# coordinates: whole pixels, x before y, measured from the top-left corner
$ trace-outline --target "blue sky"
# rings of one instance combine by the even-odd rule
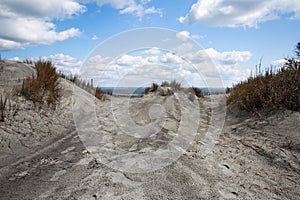
[[[281,64],[283,58],[293,56],[293,51],[296,43],[300,41],[300,0],[268,0],[264,1],[258,0],[237,1],[231,0],[214,0],[210,1],[198,0],[76,0],[0,0],[0,51],[2,58],[20,60],[27,58],[36,58],[41,57],[53,60],[60,70],[78,73],[81,65],[86,63],[91,53],[97,46],[113,36],[122,32],[138,28],[153,27],[170,29],[179,32],[183,43],[189,43],[183,38],[188,37],[190,42],[195,42],[205,50],[208,55],[214,62],[223,80],[225,86],[229,86],[247,77],[259,62],[260,58],[263,57],[263,66],[268,67],[272,64]],[[127,59],[128,63],[121,62],[128,72],[133,60],[137,63],[145,64],[145,57],[130,53],[130,57],[121,57]],[[159,55],[161,63],[163,56],[173,56],[162,50]],[[119,71],[123,71],[117,61],[113,65]],[[101,58],[98,62],[111,61],[109,58]],[[152,81],[158,81],[162,79],[158,70],[158,78]],[[108,78],[104,85],[108,86],[110,81]],[[132,79],[139,78],[132,75]]]

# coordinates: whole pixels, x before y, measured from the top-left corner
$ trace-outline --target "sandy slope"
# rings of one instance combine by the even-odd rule
[[[0,76],[0,94],[3,96],[8,95],[8,102],[5,111],[5,122],[0,122],[0,168],[18,157],[22,157],[24,153],[31,151],[39,146],[43,146],[45,142],[52,140],[61,135],[64,135],[72,126],[72,111],[71,106],[73,85],[67,81],[62,79],[60,81],[63,95],[61,101],[56,110],[52,110],[45,106],[40,109],[34,106],[32,102],[26,99],[17,92],[22,87],[22,79],[31,75],[35,71],[34,66],[26,64],[9,61],[0,62],[1,75]]]
[[[92,96],[76,87],[73,101],[75,122],[77,126],[77,131],[71,129],[46,144],[27,153],[15,162],[1,162],[0,177],[0,199],[298,199],[300,195],[300,113],[287,111],[283,112],[278,112],[262,119],[256,118],[246,113],[242,113],[234,106],[228,106],[225,124],[222,131],[218,133],[224,111],[221,96],[214,96],[212,102],[210,98],[198,99],[193,102],[183,99],[182,94],[178,93],[174,96],[163,97],[158,95],[152,94],[140,98],[114,97],[110,100],[103,102],[96,101]],[[18,135],[15,131],[7,132],[3,123],[0,128],[1,134]],[[152,162],[157,170],[153,171],[149,166]],[[189,143],[188,148],[184,150],[182,144]],[[180,143],[172,143],[175,138],[179,138]],[[174,156],[181,154],[177,159],[166,159]],[[41,118],[33,118],[37,124]],[[49,121],[55,120],[48,114]],[[170,150],[176,150],[174,155]],[[70,86],[65,83],[66,89]]]

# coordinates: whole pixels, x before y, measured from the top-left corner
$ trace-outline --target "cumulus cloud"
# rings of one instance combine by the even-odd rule
[[[45,1],[29,0],[25,2],[21,0],[9,1],[11,0],[2,0],[0,7],[0,23],[1,27],[0,32],[0,51],[10,50],[25,47],[31,45],[46,44],[50,44],[57,41],[62,41],[72,37],[80,36],[80,30],[76,28],[71,28],[58,32],[56,29],[56,25],[51,21],[54,19],[62,20],[82,13],[86,11],[86,7],[72,0],[51,0]]]
[[[49,60],[51,60],[55,65],[58,71],[60,71],[64,73],[79,74],[80,70],[81,67],[83,62],[80,60],[71,56],[60,53],[61,54],[56,54],[42,57],[42,59]]]
[[[214,63],[216,68],[221,76],[225,86],[231,86],[232,84],[245,79],[250,75],[250,69],[241,69],[240,64],[249,61],[252,56],[251,52],[247,51],[230,51],[220,52],[213,48],[207,48],[209,49],[204,49],[192,54],[187,54],[185,57],[192,63],[201,66],[205,66],[201,68],[207,76],[213,75],[216,71],[210,71],[210,69],[206,69],[205,64],[210,62],[209,59]]]
[[[183,43],[177,47],[173,49],[174,51],[175,52],[180,55],[183,55],[189,52],[191,52],[192,48],[193,50],[194,44],[195,43],[186,42],[184,43]]]
[[[161,10],[153,6],[149,6],[150,0],[130,0],[126,1],[122,0],[46,0],[42,1],[36,0],[1,0],[0,9],[0,23],[1,27],[0,32],[0,51],[4,51],[23,48],[33,45],[48,44],[69,39],[70,38],[80,36],[81,32],[78,28],[72,27],[65,30],[57,31],[55,20],[63,20],[68,19],[86,12],[87,9],[85,5],[86,4],[95,2],[100,7],[104,5],[109,5],[115,9],[119,10],[119,14],[131,14],[141,19],[144,15],[153,14],[162,14]],[[91,39],[95,40],[96,36]]]
[[[190,39],[202,39],[206,37],[206,36],[195,34],[191,35],[191,33],[185,30],[184,31],[178,32],[176,35],[176,37],[183,41],[184,42]]]
[[[187,52],[182,57],[174,53],[161,51],[160,54],[146,54],[143,50],[140,55],[136,54],[132,55],[127,55],[127,54],[115,59],[107,57],[95,56],[90,58],[84,65],[85,74],[95,79],[99,78],[99,84],[102,86],[113,86],[118,84],[121,79],[122,85],[118,86],[135,86],[138,84],[156,82],[160,82],[164,80],[168,80],[176,79],[180,81],[185,79],[190,85],[199,86],[204,86],[206,81],[213,81],[220,72],[220,74],[226,86],[231,86],[232,83],[240,81],[249,76],[250,70],[240,69],[240,64],[249,60],[252,56],[251,52],[245,51],[230,51],[220,52],[212,48],[204,49],[197,52]],[[198,71],[193,67],[198,65]],[[154,47],[150,50],[156,50]],[[187,45],[190,43],[182,43]],[[215,68],[211,66],[215,64]],[[212,63],[210,59],[214,61]]]
[[[160,9],[156,8],[153,6],[148,7],[147,4],[148,4],[152,1],[150,0],[139,0],[141,1],[135,0],[126,0],[128,1],[122,0],[84,0],[80,2],[95,2],[101,7],[104,5],[109,5],[114,8],[119,10],[119,13],[122,14],[131,14],[135,16],[140,18],[144,16],[144,15],[153,14],[157,14],[162,15],[162,11]]]
[[[83,62],[80,60],[69,55],[66,55],[62,53],[58,53],[60,54],[47,55],[49,56],[36,57],[26,58],[26,59],[34,61],[41,60],[39,59],[51,61],[55,66],[57,70],[57,72],[61,72],[65,74],[71,74],[75,75],[76,74],[78,75]],[[23,61],[25,58],[22,59],[18,57],[14,57],[9,60]]]
[[[187,41],[190,37],[190,32],[186,31],[180,31],[182,32],[178,32],[176,35],[176,37],[183,41]]]
[[[285,59],[278,59],[280,60],[276,60],[271,62],[271,66],[278,67],[280,68],[281,67],[285,65],[286,61]]]
[[[169,52],[164,55],[162,55],[160,61],[163,63],[174,63],[179,64],[184,62],[182,58],[175,54]]]
[[[233,65],[242,62],[248,61],[251,57],[252,56],[251,52],[247,51],[231,51],[219,52],[216,50],[212,48],[208,48],[210,49],[206,49],[205,51],[208,55],[211,58],[217,60],[223,64],[228,65]]]
[[[256,0],[241,1],[231,0],[213,0],[209,1],[199,0],[194,4],[193,4],[188,14],[179,18],[179,22],[184,23],[192,24],[197,23],[202,23],[213,26],[222,26],[235,27],[239,26],[250,27],[255,27],[259,23],[275,19],[280,17],[284,14],[288,14],[292,13],[293,17],[299,19],[300,17],[300,1],[296,0],[287,0],[283,1],[277,0],[270,0],[266,1]]]

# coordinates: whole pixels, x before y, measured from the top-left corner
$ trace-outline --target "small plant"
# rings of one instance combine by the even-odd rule
[[[156,92],[159,86],[157,85],[159,84],[154,83],[153,82],[152,86],[151,90],[152,88],[151,92]]]
[[[194,94],[196,94],[194,95],[200,98],[204,97],[203,93],[201,89],[195,87],[191,87],[189,90]]]
[[[152,86],[150,87],[145,88],[144,93],[145,94],[149,94],[151,92],[156,92],[158,89],[159,85],[155,83],[152,83]]]
[[[151,87],[146,87],[143,93],[144,94],[149,94],[151,89]]]
[[[104,100],[106,99],[105,92],[102,91],[101,88],[97,87],[95,90],[95,97],[102,101],[106,101]]]
[[[181,83],[175,80],[170,81],[172,82],[163,81],[161,84],[161,87],[171,87],[174,91],[178,91],[182,89],[181,84]]]
[[[164,81],[161,83],[161,87],[170,87],[170,83],[166,81]]]
[[[3,60],[1,53],[0,55],[0,62],[4,63],[4,58]]]
[[[30,64],[34,64],[34,61],[31,59],[25,58],[27,59],[23,59],[23,63]]]
[[[170,82],[170,86],[174,91],[178,91],[182,89],[181,84],[182,83],[175,81],[177,80],[174,80]]]
[[[228,87],[226,87],[225,93],[228,94],[229,94],[232,88]]]

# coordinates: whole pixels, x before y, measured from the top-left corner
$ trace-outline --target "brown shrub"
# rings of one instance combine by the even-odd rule
[[[204,97],[203,93],[201,89],[195,87],[191,87],[189,90],[194,93],[197,97],[201,98]]]
[[[169,85],[170,85],[170,86],[174,91],[178,91],[182,89],[181,84],[182,83],[175,81],[177,80],[172,80],[174,81],[171,81]]]
[[[143,93],[145,94],[149,94],[151,92],[156,92],[158,89],[159,85],[155,83],[152,83],[152,86],[150,87],[145,88],[145,89]]]
[[[31,77],[26,78],[23,82],[21,93],[27,98],[33,101],[34,104],[37,105],[42,106],[46,101],[48,105],[48,106],[52,106],[53,109],[55,109],[60,99],[61,95],[61,89],[59,85],[59,77],[54,66],[51,61],[46,61],[40,60],[35,62],[36,71],[36,75],[34,74],[33,73]]]
[[[300,62],[293,59],[291,61],[287,59],[286,65],[276,72],[272,70],[266,70],[266,72],[255,77],[251,77],[244,81],[234,86],[231,90],[228,98],[227,99],[228,103],[234,102],[238,103],[239,107],[242,109],[250,111],[255,113],[261,109],[265,109],[280,108],[298,111],[300,110]]]
[[[95,90],[95,97],[102,101],[106,101],[104,100],[106,99],[105,92],[100,89],[102,88],[97,87]]]

